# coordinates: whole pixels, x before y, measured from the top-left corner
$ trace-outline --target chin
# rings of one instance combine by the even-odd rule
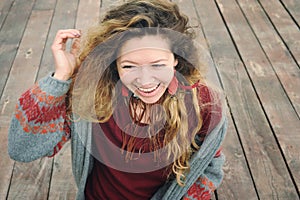
[[[144,103],[149,104],[154,104],[158,102],[163,95],[159,95],[161,96],[151,97],[152,98],[144,97],[139,97]]]
[[[155,98],[151,99],[147,98],[140,98],[144,103],[149,104],[153,104],[159,101],[160,98]]]

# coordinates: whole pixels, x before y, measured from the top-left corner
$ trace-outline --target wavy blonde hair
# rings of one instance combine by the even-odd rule
[[[170,29],[186,36],[181,40],[169,38],[171,49],[178,61],[178,65],[175,68],[178,73],[183,75],[183,79],[178,77],[180,84],[185,85],[191,85],[198,81],[203,82],[204,67],[199,63],[197,50],[192,41],[194,35],[192,29],[188,25],[188,17],[180,12],[177,5],[166,0],[130,0],[108,11],[99,24],[89,29],[85,39],[82,44],[82,49],[78,61],[78,69],[73,75],[73,79],[68,99],[69,111],[78,115],[82,118],[98,122],[106,122],[112,116],[114,107],[113,102],[117,95],[115,89],[116,85],[120,78],[117,71],[116,62],[112,62],[116,57],[117,50],[125,40],[130,38],[125,36],[117,37],[117,35],[133,28],[144,28],[153,27]],[[200,148],[194,141],[195,136],[202,126],[202,121],[200,113],[199,97],[195,88],[189,93],[178,91],[175,97],[166,92],[158,102],[163,106],[164,110],[163,117],[166,121],[165,126],[164,145],[168,145],[167,154],[167,159],[173,159],[170,167],[175,175],[179,185],[183,186],[186,174],[189,170],[189,160],[194,150]],[[189,112],[191,108],[187,108],[185,100],[188,93],[190,95],[196,119],[195,125],[191,131],[189,131]],[[154,150],[158,148],[158,139],[153,137],[152,143],[154,146]],[[136,30],[134,35],[141,37],[145,32]],[[96,84],[91,84],[91,80],[98,80]],[[160,118],[156,112],[154,118]],[[150,31],[145,34],[155,34]],[[78,74],[83,72],[84,76]],[[143,104],[140,100],[138,103]],[[98,47],[102,45],[102,49]],[[98,77],[100,73],[102,77]]]

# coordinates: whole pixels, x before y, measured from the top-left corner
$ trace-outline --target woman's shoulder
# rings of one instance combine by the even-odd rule
[[[204,105],[210,103],[212,103],[212,99],[213,100],[211,96],[212,92],[212,89],[207,85],[200,82],[198,82],[197,87],[197,96],[199,104],[200,105]]]
[[[204,129],[207,134],[209,132],[221,121],[223,113],[223,102],[224,102],[221,90],[213,86],[199,82],[197,86],[197,94],[202,120],[203,127],[202,130]]]
[[[221,89],[216,86],[212,85],[202,82],[199,81],[196,86],[197,90],[198,100],[200,104],[205,104],[203,105],[210,104],[222,104],[223,99],[223,93]]]

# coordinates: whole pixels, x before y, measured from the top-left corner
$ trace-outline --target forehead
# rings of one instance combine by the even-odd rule
[[[169,51],[164,50],[160,49],[146,48],[143,49],[136,50],[125,54],[119,57],[117,61],[117,64],[128,63],[133,63],[141,65],[146,64],[160,62],[166,62],[171,61],[172,57],[173,59],[173,54]]]
[[[129,53],[132,52],[140,50],[153,49],[170,52],[170,45],[168,40],[158,35],[146,35],[146,36],[134,38],[127,40],[120,49],[119,53],[119,57]]]

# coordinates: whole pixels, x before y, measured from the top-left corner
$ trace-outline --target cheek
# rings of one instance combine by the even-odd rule
[[[168,86],[172,80],[172,79],[174,76],[174,72],[173,68],[170,68],[163,70],[156,74],[157,79],[161,81],[159,82],[161,82],[166,86]]]
[[[127,86],[128,85],[132,83],[136,78],[135,74],[133,73],[123,72],[122,70],[120,71],[119,72],[119,76],[122,83]]]
[[[120,80],[124,85],[128,84],[128,81],[129,83],[131,78],[129,77],[127,72],[123,69],[119,67],[116,69],[118,70],[118,74],[120,78]]]

